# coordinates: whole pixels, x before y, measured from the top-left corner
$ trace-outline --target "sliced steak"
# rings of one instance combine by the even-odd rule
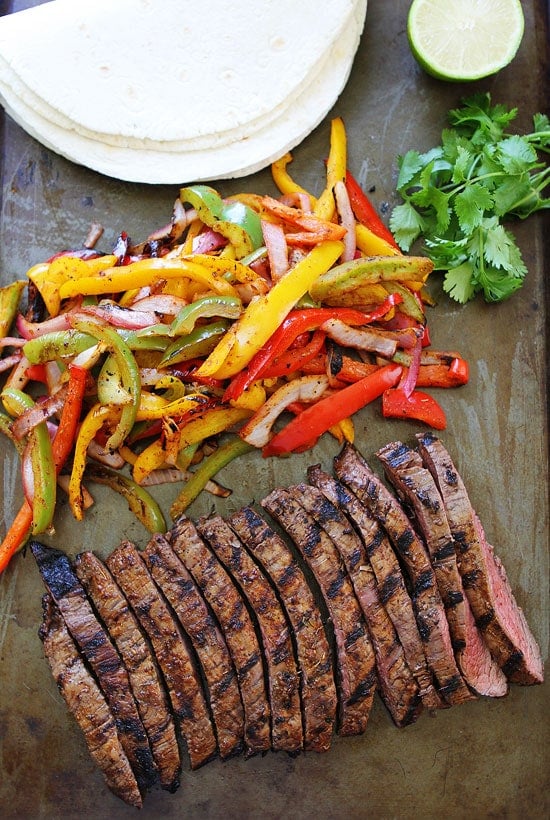
[[[287,544],[256,511],[249,507],[245,507],[230,518],[230,524],[246,547],[260,563],[277,590],[292,628],[291,635],[295,641],[300,677],[300,688],[303,716],[304,750],[322,752],[329,750],[335,722],[337,698],[332,668],[332,656],[322,622],[320,612],[304,575]]]
[[[453,651],[447,618],[426,548],[413,528],[410,521],[401,505],[381,480],[352,446],[348,444],[341,455],[343,459],[355,459],[361,470],[363,483],[359,496],[386,531],[407,573],[412,590],[412,598],[421,637],[425,644],[427,661],[437,681],[439,694],[451,705],[462,703],[474,697],[466,685],[457,666]]]
[[[144,631],[150,640],[160,669],[164,677],[174,712],[187,745],[191,768],[196,769],[213,758],[218,750],[200,675],[196,667],[191,648],[179,625],[153,580],[140,554],[133,544],[125,540],[110,554],[106,561],[108,567],[127,599]]]
[[[191,642],[201,665],[208,689],[211,708],[215,726],[220,757],[224,760],[243,750],[244,717],[236,673],[227,645],[216,621],[186,568],[163,536],[159,534],[152,537],[142,555],[154,580],[162,590]]]
[[[420,454],[400,441],[384,446],[377,454],[383,465],[387,476],[404,504],[410,509],[429,552],[437,583],[444,605],[456,658],[463,677],[475,693],[498,697],[504,696],[508,690],[507,680],[492,657],[478,630],[472,617],[468,617],[469,604],[463,590],[462,580],[458,569],[454,543],[442,500],[432,475],[424,466]]]
[[[254,626],[242,596],[226,570],[201,537],[193,523],[183,515],[175,523],[171,531],[171,545],[198,585],[218,620],[223,632],[237,672],[245,716],[244,739],[249,754],[265,752],[270,748],[270,712],[264,677],[262,654]]]
[[[160,674],[148,643],[126,599],[103,562],[91,552],[84,552],[75,558],[75,571],[94,607],[120,654],[127,670],[140,715],[149,738],[154,758],[158,768],[161,786],[172,793],[178,788],[181,761],[174,721]]]
[[[428,433],[417,436],[418,447],[423,461],[433,476],[440,491],[453,537],[464,588],[477,624],[492,654],[507,677],[513,682],[523,684],[542,683],[544,676],[543,664],[539,648],[522,611],[516,601],[503,566],[485,536],[482,525],[473,509],[463,481],[441,440],[432,434]]]
[[[30,545],[44,583],[55,602],[71,635],[94,673],[114,716],[121,741],[142,793],[157,781],[157,770],[147,735],[137,708],[127,671],[109,636],[97,618],[67,555],[33,540]]]
[[[405,659],[403,650],[393,624],[380,598],[376,577],[366,553],[364,544],[350,522],[337,506],[337,492],[334,479],[321,469],[319,464],[308,468],[308,478],[313,486],[302,486],[301,504],[325,530],[336,546],[343,559],[368,625],[375,653],[380,693],[396,725],[405,726],[415,721],[421,712],[422,704],[417,683]]]
[[[376,688],[376,674],[374,654],[365,620],[339,552],[326,534],[305,511],[299,502],[300,491],[295,488],[275,490],[261,502],[289,535],[307,563],[318,584],[331,618],[336,642],[337,678],[339,701],[339,719],[338,732],[343,735],[361,734],[365,731]]]
[[[420,688],[420,696],[425,707],[432,711],[440,708],[444,705],[435,689],[432,676],[427,664],[424,644],[421,638],[412,602],[396,555],[383,528],[354,493],[354,489],[360,490],[360,473],[356,476],[355,466],[351,460],[347,461],[338,458],[335,462],[335,470],[341,480],[334,483],[334,496],[330,499],[339,506],[351,520],[363,542],[377,581],[380,598],[393,624],[402,646],[405,658]]]
[[[115,795],[131,806],[141,809],[142,799],[139,787],[119,737],[115,721],[104,696],[86,666],[52,597],[47,592],[43,598],[43,619],[39,634],[52,674],[69,710],[83,733],[89,752],[101,771],[108,787]]]
[[[245,549],[235,532],[219,515],[201,519],[198,525],[199,532],[208,542],[214,552],[243,592],[256,618],[261,637],[266,667],[271,710],[272,749],[294,753],[303,749],[303,741],[298,673],[294,651],[290,637],[286,618],[272,587],[260,568]]]

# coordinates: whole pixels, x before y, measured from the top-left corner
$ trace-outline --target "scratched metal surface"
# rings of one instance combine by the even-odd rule
[[[291,759],[281,754],[245,761],[215,762],[195,774],[184,770],[180,792],[174,795],[156,792],[147,797],[141,817],[249,818],[437,818],[541,818],[548,815],[548,684],[532,688],[514,687],[503,701],[481,700],[428,717],[404,730],[396,729],[378,701],[364,737],[336,740],[329,754]],[[541,215],[516,228],[530,273],[524,289],[505,305],[489,307],[477,302],[463,309],[442,297],[429,318],[435,347],[460,350],[471,364],[471,384],[441,397],[450,421],[443,438],[465,477],[472,499],[509,573],[511,583],[547,659],[548,653],[548,533],[546,389],[545,384],[547,305],[543,279],[548,222]],[[31,556],[19,556],[0,579],[0,815],[12,818],[125,818],[134,814],[106,790],[52,681],[37,635],[42,587]],[[408,1],[370,0],[365,31],[350,82],[333,111],[346,119],[351,169],[376,189],[374,200],[385,209],[394,203],[395,156],[411,147],[426,149],[437,141],[446,111],[468,92],[489,89],[495,101],[520,106],[519,128],[528,127],[532,113],[547,103],[545,61],[548,33],[543,2],[525,0],[526,34],[515,62],[496,77],[471,86],[449,85],[428,78],[415,66],[406,44],[405,25]],[[7,118],[2,118],[0,269],[3,284],[61,247],[80,244],[93,220],[106,225],[105,249],[122,228],[137,240],[168,220],[177,189],[123,184],[72,165],[39,146]],[[73,555],[86,546],[105,556],[123,536],[143,545],[147,537],[119,500],[100,488],[84,524],[76,526],[65,508],[57,514],[55,543]],[[252,457],[222,476],[235,491],[227,501],[199,500],[191,512],[198,515],[213,507],[225,514],[276,486],[303,477],[304,466],[313,461],[329,466],[337,445],[327,439],[313,453],[279,462]],[[293,174],[307,187],[319,193],[328,141],[328,118],[294,153]],[[363,412],[357,425],[359,446],[367,457],[392,437],[411,439],[416,427],[405,423],[383,423],[373,408]],[[2,478],[1,531],[10,523],[21,501],[17,462],[12,450],[0,441]],[[268,171],[249,179],[220,185],[221,190],[273,191]],[[3,13],[32,3],[24,1],[2,5]],[[173,490],[158,493],[166,509]]]

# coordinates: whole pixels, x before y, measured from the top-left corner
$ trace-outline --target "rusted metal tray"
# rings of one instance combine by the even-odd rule
[[[336,739],[330,753],[292,758],[282,754],[210,764],[198,772],[183,771],[181,790],[174,795],[155,791],[146,798],[141,817],[242,818],[541,818],[549,816],[548,686],[515,687],[499,702],[483,699],[439,713],[405,729],[396,730],[380,701],[376,703],[366,734],[356,739]],[[442,437],[461,470],[491,540],[505,564],[516,595],[548,659],[548,563],[547,362],[548,286],[544,280],[548,256],[548,220],[540,214],[515,227],[529,271],[525,287],[508,302],[490,307],[479,302],[463,308],[441,295],[429,321],[438,348],[459,349],[471,364],[471,383],[442,397],[450,422]],[[395,204],[396,156],[412,147],[426,149],[437,142],[447,110],[472,91],[489,89],[495,101],[519,107],[518,128],[528,128],[532,114],[548,105],[548,8],[542,0],[524,0],[526,34],[515,61],[497,76],[470,86],[447,84],[430,79],[413,62],[406,39],[407,0],[370,0],[365,31],[349,84],[331,113],[345,117],[349,140],[349,162],[357,177],[376,189],[372,197],[385,214]],[[43,588],[31,555],[19,556],[0,579],[0,816],[8,818],[124,818],[134,813],[107,791],[51,678],[38,636]],[[124,229],[137,241],[168,220],[178,189],[124,184],[70,164],[37,144],[6,117],[2,117],[0,268],[2,283],[24,275],[28,268],[61,247],[82,243],[93,220],[106,226],[105,247]],[[312,453],[279,462],[254,456],[222,475],[222,482],[235,490],[227,500],[201,498],[189,512],[199,516],[214,507],[224,515],[279,485],[303,478],[306,464],[318,462],[329,468],[338,445],[327,438]],[[98,487],[97,502],[84,523],[76,526],[67,508],[58,514],[55,543],[73,554],[90,547],[105,557],[124,536],[143,546],[147,536],[118,498]],[[293,175],[315,193],[321,189],[329,132],[329,118],[294,151]],[[380,445],[396,437],[411,440],[416,428],[409,423],[386,423],[372,407],[359,416],[358,445],[368,459]],[[16,456],[1,442],[3,532],[19,506],[21,497]],[[242,190],[275,193],[268,170],[253,177],[217,186],[226,193]],[[3,14],[32,4],[28,0],[0,4]],[[174,489],[162,489],[158,496],[167,510]]]

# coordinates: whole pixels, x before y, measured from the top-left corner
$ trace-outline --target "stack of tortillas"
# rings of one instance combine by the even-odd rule
[[[368,0],[200,0],[53,0],[46,4],[0,18],[0,96],[7,113],[31,135],[59,155],[109,176],[133,182],[180,184],[184,182],[239,177],[260,170],[295,146],[318,125],[337,100],[348,79],[365,21]]]

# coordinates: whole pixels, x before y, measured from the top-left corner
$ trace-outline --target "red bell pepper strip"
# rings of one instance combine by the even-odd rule
[[[314,332],[312,337],[306,344],[301,347],[288,350],[275,358],[273,362],[264,369],[261,374],[262,378],[275,378],[291,374],[300,370],[310,361],[319,354],[323,347],[327,335],[319,329]]]
[[[263,449],[263,456],[281,455],[293,452],[300,452],[312,446],[322,434],[335,424],[349,417],[390,388],[396,385],[402,375],[402,366],[393,364],[389,364],[380,368],[374,373],[317,402],[306,409],[289,422]]]
[[[74,444],[80,419],[88,372],[86,369],[71,363],[69,367],[69,380],[67,397],[61,415],[59,426],[52,443],[53,456],[55,468],[58,474],[61,470],[71,451]]]
[[[440,431],[446,428],[446,418],[444,410],[434,398],[423,391],[415,390],[408,396],[401,387],[386,390],[382,397],[382,413],[385,418],[402,418],[420,421]]]
[[[460,357],[452,358],[450,365],[440,364],[433,364],[421,365],[416,383],[418,387],[428,387],[451,388],[460,386],[467,383],[469,379],[469,367],[467,362]]]
[[[369,199],[353,176],[348,170],[346,174],[345,184],[353,211],[357,220],[371,230],[372,232],[398,250],[400,250],[398,245],[391,232],[383,222]]]

